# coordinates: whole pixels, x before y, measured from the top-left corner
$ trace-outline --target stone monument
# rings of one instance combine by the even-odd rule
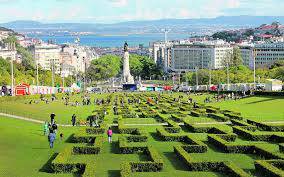
[[[130,74],[129,59],[128,45],[127,42],[125,42],[124,47],[123,63],[123,72],[122,76],[123,78],[123,83],[126,84],[134,84],[134,79],[132,75]]]

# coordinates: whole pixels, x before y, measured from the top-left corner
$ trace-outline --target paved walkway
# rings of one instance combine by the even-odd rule
[[[0,113],[0,116],[3,116],[9,118],[17,119],[31,122],[43,124],[44,122],[44,121],[28,118],[20,116],[13,115],[4,113]],[[191,124],[198,125],[218,125],[223,124],[221,125],[227,124],[231,124],[231,122],[229,121],[227,122],[207,122],[193,123]],[[169,124],[165,123],[157,123],[153,124],[124,124],[127,126],[166,126]],[[262,122],[264,123],[275,124],[284,123],[284,121],[277,121],[273,122]],[[58,126],[69,127],[73,126],[70,124],[58,124]],[[108,126],[118,126],[118,124],[111,124]],[[178,123],[178,125],[184,125],[184,123]],[[85,126],[87,125],[83,125],[81,126]]]

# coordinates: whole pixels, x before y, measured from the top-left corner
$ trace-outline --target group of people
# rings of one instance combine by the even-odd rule
[[[55,138],[56,140],[56,135],[58,130],[58,126],[55,121],[55,116],[56,116],[53,112],[50,116],[50,123],[46,122],[44,124],[44,135],[48,135],[48,140],[50,148],[53,148],[54,146]],[[63,135],[61,132],[60,136],[61,140],[63,139]]]
[[[56,116],[53,112],[50,116],[50,123],[46,122],[44,123],[43,128],[44,132],[44,136],[46,136],[47,134],[49,145],[49,147],[52,149],[54,147],[54,143],[56,139],[56,137],[58,130],[58,126],[55,121],[55,116]],[[96,114],[95,116],[91,116],[89,117],[90,127],[97,126],[99,126],[98,121],[99,118]],[[108,142],[110,143],[112,142],[112,138],[113,132],[110,126],[108,130],[107,129]],[[71,119],[72,125],[73,126],[77,125],[76,124],[76,116],[77,115],[73,114]],[[60,139],[62,142],[63,138],[63,133],[60,133]]]

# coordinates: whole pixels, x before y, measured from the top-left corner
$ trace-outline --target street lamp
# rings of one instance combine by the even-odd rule
[[[13,64],[13,60],[11,57],[11,96],[14,96],[14,73]]]
[[[38,58],[36,61],[36,77],[37,91],[37,95],[39,92],[39,77],[38,64]]]
[[[253,65],[254,73],[253,71],[254,77],[253,75],[254,79],[254,90],[256,87],[256,61],[257,51],[254,47],[253,53],[254,57],[253,58]]]

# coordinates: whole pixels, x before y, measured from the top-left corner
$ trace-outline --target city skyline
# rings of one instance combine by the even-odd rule
[[[48,1],[40,0],[0,0],[0,11],[6,16],[0,16],[0,23],[2,23],[17,20],[33,20],[47,23],[50,22],[74,22],[97,23],[114,23],[126,21],[132,21],[164,19],[173,18],[181,19],[194,18],[214,18],[220,16],[254,15],[265,16],[280,16],[282,15],[280,7],[284,6],[284,1],[278,0],[257,0],[253,1],[245,0],[202,0],[198,1],[188,0],[177,0],[173,2],[172,0],[157,0],[153,1],[145,0],[104,0],[100,1],[84,0],[80,1],[76,0],[52,0]]]

